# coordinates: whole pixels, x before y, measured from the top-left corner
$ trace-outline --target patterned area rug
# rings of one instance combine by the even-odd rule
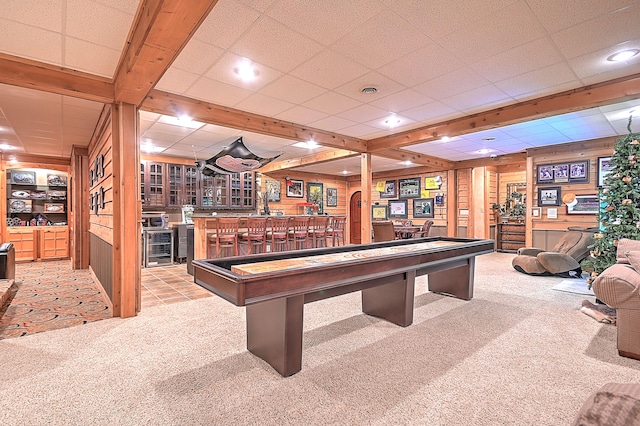
[[[56,261],[54,262],[35,262],[16,265],[16,285],[6,304],[0,308],[0,339],[12,338],[40,332],[69,327],[112,317],[112,310],[101,287],[93,281],[88,270],[72,270],[69,261]]]

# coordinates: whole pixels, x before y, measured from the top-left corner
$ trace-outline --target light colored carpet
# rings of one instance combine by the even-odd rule
[[[0,425],[363,425],[568,425],[587,396],[606,382],[640,382],[640,362],[617,356],[615,326],[598,323],[580,312],[581,299],[570,293],[550,290],[562,280],[554,277],[532,277],[516,272],[510,265],[513,255],[492,252],[477,259],[475,297],[470,302],[426,292],[426,277],[421,277],[416,289],[414,324],[405,329],[361,313],[359,292],[305,305],[304,347],[302,372],[283,379],[271,367],[245,350],[245,310],[216,297],[151,308],[132,319],[111,319],[65,329],[0,341]]]
[[[588,288],[588,284],[586,283],[585,279],[577,279],[565,279],[560,282],[551,288],[553,290],[562,291],[572,293],[584,295],[595,296],[592,290]]]

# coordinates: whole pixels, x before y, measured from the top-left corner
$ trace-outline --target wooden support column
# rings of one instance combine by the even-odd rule
[[[487,218],[485,212],[487,204],[485,195],[486,191],[486,179],[485,175],[486,171],[486,167],[476,167],[471,170],[471,184],[469,192],[469,228],[468,237],[473,238],[486,238],[485,228],[487,231]]]
[[[533,227],[532,211],[534,195],[533,194],[534,183],[533,162],[533,157],[527,157],[526,166],[526,190],[525,194],[526,200],[525,233],[525,247],[533,247],[533,239],[532,235]]]
[[[70,255],[73,269],[88,269],[90,257],[89,236],[89,177],[90,171],[89,166],[88,149],[84,147],[73,146],[71,156],[71,173],[72,179],[70,183],[71,191],[68,195],[69,202],[70,246]]]
[[[446,200],[447,212],[447,237],[457,237],[458,221],[457,196],[457,188],[456,169],[451,169],[447,171],[447,192],[445,200]]]
[[[372,242],[371,236],[372,232],[371,218],[372,180],[371,155],[372,154],[364,153],[361,156],[361,189],[362,187],[361,196],[361,243],[365,244]]]
[[[113,303],[114,316],[119,316],[124,318],[135,316],[140,309],[141,298],[140,294],[141,284],[141,235],[140,222],[141,218],[139,140],[138,113],[136,107],[130,104],[114,104],[112,158],[113,170],[113,285],[114,290]]]

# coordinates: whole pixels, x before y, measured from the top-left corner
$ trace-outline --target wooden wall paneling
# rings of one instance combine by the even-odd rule
[[[113,281],[114,285],[114,295],[113,304],[114,316],[127,317],[135,316],[140,308],[141,294],[141,249],[140,245],[141,227],[140,177],[139,170],[140,159],[139,152],[139,141],[138,114],[135,106],[121,103],[114,106],[112,146],[113,177],[114,273]]]
[[[447,212],[446,216],[447,220],[446,224],[447,228],[447,233],[445,234],[449,237],[454,237],[458,236],[458,202],[457,191],[458,183],[456,170],[449,170],[447,173],[447,184],[449,189],[450,189],[445,197],[445,201],[447,208]]]
[[[69,211],[68,215],[72,218],[70,222],[70,253],[73,269],[88,269],[90,260],[89,229],[89,161],[87,148],[74,146],[72,150],[72,163],[70,184],[71,188],[68,194],[68,203]]]
[[[371,154],[362,153],[361,156],[361,185],[363,189],[362,193],[361,204],[362,208],[361,213],[361,242],[364,244],[371,243],[372,241],[371,208],[372,204],[371,190],[372,186],[372,177],[371,164],[372,158]]]
[[[7,176],[5,164],[7,158],[6,154],[0,152],[0,200],[3,200],[0,203],[0,218],[7,218],[7,184],[6,180]],[[3,242],[8,240],[6,220],[2,220],[0,223],[0,236]]]
[[[469,200],[470,169],[460,169],[455,171],[457,172],[456,181],[457,185],[456,189],[457,205],[458,213],[457,224],[458,232],[457,236],[462,237],[468,237],[468,217],[470,205]],[[461,214],[463,210],[468,214]]]

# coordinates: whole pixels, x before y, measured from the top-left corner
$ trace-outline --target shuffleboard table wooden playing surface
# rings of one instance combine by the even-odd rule
[[[439,237],[426,238],[273,253],[193,261],[195,283],[237,306],[246,306],[247,346],[248,350],[268,363],[284,377],[300,372],[302,362],[303,304],[357,291],[362,291],[362,312],[379,317],[403,327],[409,326],[413,321],[414,286],[416,277],[428,274],[428,290],[468,300],[473,297],[475,256],[494,251],[494,240]]]

